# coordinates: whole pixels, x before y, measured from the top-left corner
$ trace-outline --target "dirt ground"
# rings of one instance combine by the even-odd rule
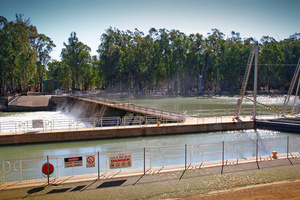
[[[300,200],[300,181],[296,181],[294,182],[277,182],[273,183],[254,186],[250,186],[241,188],[235,188],[230,190],[213,192],[209,194],[205,195],[197,196],[186,198],[183,200],[213,200],[217,199],[228,200],[242,200],[240,199],[247,200],[264,200],[262,199],[271,200],[283,200],[281,199],[290,200]]]

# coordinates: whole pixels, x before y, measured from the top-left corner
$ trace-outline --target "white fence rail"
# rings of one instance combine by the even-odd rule
[[[113,117],[93,118],[65,119],[54,119],[48,120],[42,119],[30,120],[18,121],[0,122],[0,133],[22,133],[31,132],[46,131],[63,130],[67,131],[83,129],[90,128],[94,129],[98,128],[111,127],[136,126],[159,125],[164,125],[172,123],[178,124],[182,124],[186,122],[173,121],[168,117],[139,116],[126,116],[124,117]],[[184,115],[186,119],[190,119],[193,121],[191,123],[199,124],[224,122],[224,118],[233,117],[234,113],[234,109],[214,109],[212,110],[198,110],[186,111]],[[257,112],[257,118],[260,119],[272,118],[276,118],[280,117],[280,113],[266,112],[265,110],[261,110]],[[252,116],[252,109],[241,109],[241,117]],[[34,122],[39,122],[41,126],[35,126]]]

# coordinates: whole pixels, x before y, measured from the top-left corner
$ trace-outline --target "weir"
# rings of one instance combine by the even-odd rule
[[[99,99],[87,97],[70,96],[44,95],[39,96],[18,96],[11,98],[8,102],[7,111],[38,111],[61,110],[64,112],[68,113],[75,117],[79,118],[83,118],[90,119],[90,118],[97,119],[97,121],[102,118],[115,117],[121,117],[119,124],[109,124],[112,125],[121,125],[122,118],[126,116],[127,118],[131,117],[133,121],[138,119],[143,124],[147,124],[147,117],[157,118],[156,122],[157,121],[161,121],[165,123],[175,123],[184,122],[185,116],[181,114],[150,108],[139,106],[133,104],[127,103],[122,103],[114,102],[109,100]]]
[[[92,122],[94,126],[87,128],[69,128],[67,123],[65,129],[57,129],[51,128],[57,123],[54,121],[50,123],[50,129],[46,128],[26,130],[20,132],[10,133],[0,132],[0,145],[27,144],[36,143],[74,141],[121,138],[179,134],[208,132],[213,131],[239,130],[254,129],[254,121],[248,117],[238,122],[232,120],[232,116],[208,116],[208,118],[202,118],[190,116],[185,116],[181,114],[155,109],[138,106],[132,104],[112,102],[113,101],[81,97],[63,96],[51,96],[48,100],[54,109],[60,109],[73,115],[81,119],[86,118],[94,119]],[[104,119],[110,117],[124,118],[124,120],[116,120],[112,123],[110,122],[106,124]],[[135,118],[139,119],[139,123],[134,123]],[[152,122],[149,116],[156,118]],[[48,124],[45,119],[44,126]],[[31,126],[31,120],[27,123]],[[38,99],[38,96],[33,97]],[[20,98],[19,102],[22,102]]]
[[[80,118],[87,118],[100,119],[106,117],[115,117],[117,116],[121,118],[119,124],[113,124],[116,125],[121,125],[122,119],[124,117],[131,117],[133,122],[135,119],[141,120],[142,125],[149,123],[146,121],[148,117],[153,117],[159,119],[156,121],[161,121],[165,123],[181,123],[185,121],[185,116],[181,114],[150,108],[139,106],[133,104],[127,103],[121,103],[115,102],[108,100],[98,99],[87,97],[74,97],[70,96],[66,97],[60,96],[52,96],[51,100],[55,104],[57,108],[74,116]]]

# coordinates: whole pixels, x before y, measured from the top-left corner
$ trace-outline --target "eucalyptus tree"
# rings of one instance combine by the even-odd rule
[[[35,26],[31,25],[30,19],[25,20],[22,15],[16,15],[16,20],[14,24],[14,31],[12,35],[13,41],[13,47],[15,51],[15,55],[14,64],[19,75],[20,92],[25,93],[29,90],[28,84],[34,77],[34,73],[31,71],[35,71],[36,61],[36,53],[33,47],[32,42],[37,35],[37,30]]]
[[[159,40],[160,48],[160,52],[162,56],[163,60],[162,61],[163,65],[167,80],[167,91],[170,92],[171,76],[169,65],[169,61],[171,52],[169,43],[170,43],[169,35],[169,31],[165,29],[159,29],[160,36]]]
[[[233,91],[238,90],[240,85],[241,85],[246,67],[246,64],[249,53],[251,47],[247,47],[247,45],[244,45],[239,33],[234,31],[231,32],[231,37],[228,37],[225,42],[225,46],[224,59],[223,63],[226,67],[220,72],[222,79],[221,90],[229,91]],[[250,43],[249,46],[251,45]]]
[[[86,45],[79,41],[79,40],[76,35],[76,32],[72,32],[69,37],[68,40],[68,44],[64,43],[64,47],[65,46],[62,50],[61,54],[62,60],[66,66],[67,66],[71,73],[70,75],[71,79],[71,86],[72,90],[79,89],[86,89],[87,84],[84,79],[89,78],[88,75],[90,72],[91,58],[90,54],[91,48]]]
[[[154,88],[154,83],[155,85],[155,91],[157,92],[159,89],[160,85],[162,85],[164,81],[165,73],[165,68],[161,65],[163,65],[163,58],[161,48],[161,44],[159,32],[155,28],[151,28],[148,35],[150,36],[149,40],[152,42],[152,47],[150,52],[151,56],[151,74],[148,75],[152,77],[149,77],[150,90],[153,92]]]
[[[30,24],[30,19],[25,20],[22,15],[16,15],[16,20],[8,22],[4,17],[1,17],[1,52],[2,70],[2,82],[1,80],[2,88],[2,95],[6,89],[10,90],[10,93],[20,92],[25,93],[28,91],[33,79],[34,79],[34,74],[36,62],[36,54],[32,46],[32,38],[35,38],[37,34],[37,30],[36,27]],[[5,85],[7,87],[5,90]]]
[[[53,48],[56,46],[50,38],[43,34],[39,34],[35,39],[33,44],[36,50],[37,54],[37,70],[39,82],[39,89],[41,93],[43,89],[43,87],[44,73],[47,65],[51,58],[50,54]]]
[[[52,61],[48,63],[47,77],[52,78],[59,80],[61,83],[61,87],[67,89],[69,89],[69,85],[71,85],[71,74],[69,68],[65,63],[65,61],[61,61],[53,60]]]
[[[11,56],[13,52],[13,50],[11,42],[9,40],[9,36],[8,27],[9,23],[5,17],[1,16],[0,17],[0,52],[1,78],[1,83],[0,81],[1,87],[1,95],[4,96],[7,87],[6,86],[9,78],[8,73],[10,70]]]
[[[271,88],[275,89],[275,82],[282,82],[278,79],[280,79],[280,67],[275,65],[277,64],[281,64],[284,59],[284,55],[282,49],[281,51],[282,46],[273,38],[268,36],[263,36],[261,39],[261,48],[259,56],[259,62],[262,63],[266,63],[272,65],[270,66],[261,66],[259,72],[259,77],[260,83],[264,89],[270,90]]]
[[[99,59],[101,60],[102,66],[102,70],[105,75],[105,84],[109,91],[113,90],[112,89],[112,85],[116,82],[114,78],[118,75],[117,70],[120,64],[122,55],[123,54],[120,44],[121,46],[121,35],[119,30],[115,29],[110,28],[105,31],[107,32],[101,35],[101,43],[98,48],[97,52],[99,53]]]
[[[221,32],[217,29],[212,29],[212,33],[208,33],[208,37],[205,40],[205,44],[206,64],[204,80],[204,81],[206,89],[210,90],[214,90],[219,93],[219,82],[220,72],[219,74],[220,65],[224,59],[224,33]]]
[[[290,37],[279,42],[282,47],[282,51],[284,55],[284,59],[283,63],[288,64],[290,65],[283,67],[282,65],[281,68],[281,73],[283,76],[283,80],[285,83],[289,83],[291,82],[295,69],[296,68],[292,65],[297,63],[299,59],[300,55],[300,33],[296,33],[290,36]],[[288,84],[287,84],[285,85],[287,90],[289,86]]]
[[[204,48],[203,46],[204,40],[202,35],[198,33],[196,34],[191,34],[188,36],[186,44],[188,47],[186,54],[186,61],[184,73],[185,73],[185,77],[183,91],[185,92],[189,92],[193,90],[195,85],[198,85],[198,87],[199,93],[202,88],[199,88],[199,87],[202,87],[200,82],[203,79],[199,77],[203,75],[202,69],[203,63],[204,62],[203,57]]]

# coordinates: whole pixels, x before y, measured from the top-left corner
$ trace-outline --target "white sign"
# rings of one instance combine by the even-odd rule
[[[82,161],[82,157],[72,157],[68,158],[64,158],[65,168],[72,167],[74,167],[83,166]]]
[[[43,120],[41,119],[37,120],[32,120],[32,127],[35,128],[43,128]]]
[[[91,156],[86,156],[86,168],[90,168],[95,167],[95,155],[89,155]]]
[[[126,153],[117,153],[109,154],[109,157],[110,169],[124,168],[131,167],[132,165],[132,153],[130,152]]]

